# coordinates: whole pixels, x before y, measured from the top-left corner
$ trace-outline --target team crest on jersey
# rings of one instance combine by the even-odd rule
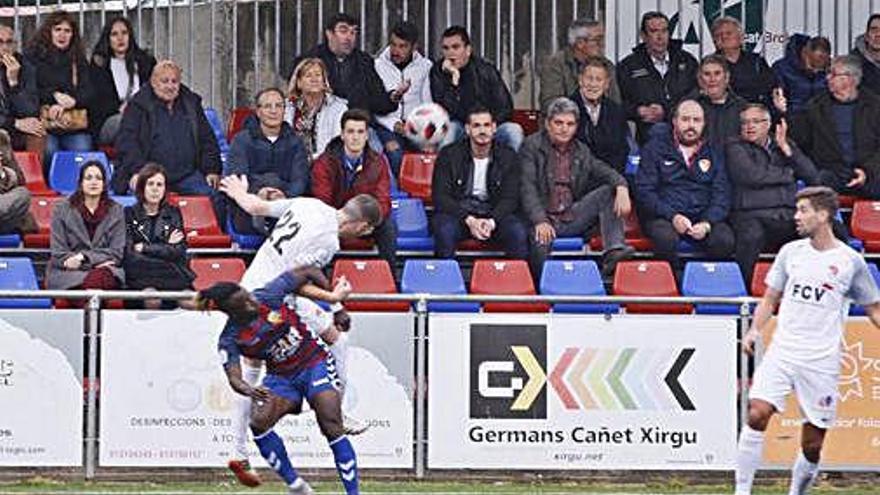
[[[271,311],[266,317],[266,321],[271,324],[274,325],[281,323],[283,320],[281,313],[277,311]]]
[[[832,265],[829,266],[829,270],[833,276],[837,276],[839,272],[839,270],[837,266],[832,264]]]
[[[700,169],[703,173],[707,173],[710,170],[711,166],[711,162],[709,159],[703,158],[698,161],[698,165]]]

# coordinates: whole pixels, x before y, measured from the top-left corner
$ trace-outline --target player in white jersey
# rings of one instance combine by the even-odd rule
[[[228,176],[222,180],[220,189],[251,215],[279,218],[272,232],[262,244],[239,284],[249,291],[261,288],[284,272],[307,266],[323,267],[329,263],[340,248],[338,239],[359,237],[369,234],[381,220],[378,202],[371,196],[362,194],[352,198],[339,211],[315,198],[296,198],[268,201],[248,192],[247,177]],[[241,396],[236,403],[232,427],[234,433],[236,458],[229,461],[229,467],[240,481],[247,486],[257,486],[261,481],[248,462],[247,435],[251,401]],[[344,387],[346,372],[347,335],[341,334],[330,348],[335,358],[338,372]],[[257,383],[261,370],[261,362],[245,359],[242,368],[243,379],[252,385]],[[340,328],[348,330],[348,318],[340,305],[334,305],[334,319]],[[358,434],[367,429],[365,425],[347,416],[346,421],[347,434]],[[320,295],[322,291],[303,286],[300,292],[309,297],[328,300]],[[328,289],[329,283],[325,283],[323,288]]]
[[[818,464],[825,434],[834,423],[838,399],[837,383],[840,369],[843,326],[849,310],[850,300],[862,305],[873,324],[880,327],[880,294],[862,256],[833,235],[832,224],[837,208],[837,194],[828,187],[809,187],[798,192],[795,220],[798,233],[805,238],[787,244],[780,250],[766,278],[765,296],[755,310],[752,327],[743,338],[743,349],[751,354],[778,303],[777,327],[770,346],[756,370],[749,396],[748,419],[740,434],[735,478],[737,495],[750,494],[755,473],[761,462],[764,434],[772,414],[784,410],[786,396],[793,390],[804,418],[801,436],[801,449],[793,466],[789,495],[805,494],[818,474]]]

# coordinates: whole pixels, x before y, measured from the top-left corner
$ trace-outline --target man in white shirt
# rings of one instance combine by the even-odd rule
[[[842,333],[851,300],[864,306],[867,315],[875,326],[880,327],[880,295],[862,256],[834,237],[831,226],[837,210],[837,194],[828,187],[808,187],[797,193],[796,229],[803,239],[788,243],[780,250],[766,279],[767,292],[755,311],[752,327],[743,338],[743,349],[750,354],[773,314],[774,308],[779,304],[777,324],[772,343],[755,373],[749,401],[748,421],[740,433],[736,472],[736,495],[750,494],[755,472],[761,462],[764,434],[772,414],[784,410],[786,396],[794,390],[804,418],[801,439],[801,450],[793,466],[789,495],[805,494],[818,474],[818,464],[825,434],[834,422],[838,399],[837,383],[840,370]]]

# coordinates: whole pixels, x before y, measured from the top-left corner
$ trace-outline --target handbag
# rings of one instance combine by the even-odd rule
[[[88,128],[88,114],[86,108],[81,108],[65,109],[61,115],[56,119],[49,119],[49,112],[51,105],[42,105],[40,108],[40,118],[46,130],[79,131],[84,130]],[[74,87],[78,85],[78,72],[76,64],[72,65],[72,79]]]

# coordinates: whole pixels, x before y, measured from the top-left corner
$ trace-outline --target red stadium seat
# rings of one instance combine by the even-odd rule
[[[115,159],[117,155],[116,152],[115,147],[111,145],[100,145],[99,148],[100,151],[104,152],[108,159],[113,160]]]
[[[52,212],[56,204],[67,199],[61,196],[35,196],[31,198],[30,211],[33,215],[39,229],[39,233],[27,234],[23,238],[24,247],[31,248],[49,248],[49,233],[51,225],[51,218]]]
[[[14,156],[17,163],[24,174],[27,188],[33,195],[52,196],[57,195],[57,192],[49,188],[44,178],[42,165],[40,156],[35,152],[22,151],[20,152],[14,152]]]
[[[175,204],[181,209],[188,246],[198,248],[226,248],[231,247],[231,240],[229,236],[222,233],[209,196],[179,196],[175,198],[169,198],[169,202]]]
[[[535,110],[515,109],[512,114],[511,121],[520,125],[522,128],[526,136],[534,133],[540,131],[540,112]]]
[[[369,251],[374,248],[375,244],[374,240],[371,238],[347,238],[345,239],[341,239],[340,248],[347,251]]]
[[[334,264],[332,280],[334,286],[339,277],[344,276],[351,284],[354,292],[364,293],[393,294],[399,293],[387,261],[380,259],[338,259]],[[348,301],[343,303],[348,311],[409,311],[410,303],[403,301],[397,302],[389,301]]]
[[[234,137],[242,128],[246,118],[254,113],[253,109],[249,107],[237,107],[232,112],[229,119],[227,127],[227,139],[230,144]]]
[[[220,282],[234,282],[238,283],[246,271],[246,267],[244,261],[238,258],[193,258],[190,262],[190,267],[196,275],[193,285],[196,290],[201,290],[209,287],[215,283]]]
[[[880,251],[880,201],[867,201],[862,200],[854,202],[851,220],[851,231],[853,236],[863,241],[866,252],[876,252]]]
[[[840,194],[838,198],[839,207],[844,208],[853,208],[854,204],[858,199],[858,197],[849,195],[844,195]]]
[[[634,208],[624,220],[625,224],[625,242],[638,251],[650,251],[653,247],[651,240],[644,235],[641,230],[640,223],[637,217]],[[600,251],[604,248],[601,237],[597,234],[590,239],[589,245],[591,250]]]
[[[457,243],[456,248],[459,251],[503,251],[503,248],[493,242],[482,241],[472,238],[462,240]]]
[[[680,296],[675,279],[669,264],[665,261],[624,261],[617,264],[613,284],[613,294],[623,296]],[[626,303],[624,307],[628,313],[689,314],[692,309],[690,304],[648,304]]]
[[[471,294],[519,295],[526,296],[522,298],[528,301],[530,295],[537,295],[527,263],[523,260],[491,259],[480,259],[475,261],[472,272],[470,290]],[[549,304],[529,302],[485,302],[483,306],[483,312],[549,312],[550,308]]]
[[[430,204],[432,200],[431,189],[432,178],[436,154],[430,153],[404,153],[400,171],[399,184],[400,189],[408,193],[415,198],[422,199],[425,204]]]
[[[771,267],[772,263],[768,262],[759,262],[755,264],[753,272],[752,279],[750,283],[750,291],[752,296],[757,297],[763,297],[766,289],[765,280],[767,273]]]

